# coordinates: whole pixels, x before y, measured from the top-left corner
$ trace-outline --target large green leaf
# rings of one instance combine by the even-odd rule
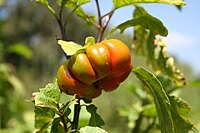
[[[91,126],[95,126],[100,127],[105,124],[103,120],[99,114],[97,114],[96,109],[97,111],[97,107],[95,105],[91,104],[91,105],[86,106],[87,111],[91,114],[90,121],[89,119],[89,124],[87,125]]]
[[[83,127],[78,131],[81,133],[109,133],[105,131],[105,130],[98,127],[86,126],[84,127]]]
[[[194,126],[190,121],[189,118],[190,106],[186,102],[181,99],[174,96],[169,96],[163,87],[159,80],[151,73],[145,69],[143,68],[137,67],[139,68],[133,69],[133,71],[140,80],[147,86],[151,95],[151,97],[153,97],[157,112],[158,117],[161,127],[161,131],[164,133],[187,133],[192,130],[195,131],[197,131],[196,130]]]
[[[159,3],[166,4],[181,5],[185,5],[185,2],[182,0],[112,0],[115,7],[115,8],[119,8],[125,6],[134,5],[148,3]]]
[[[135,14],[134,18],[123,23],[113,28],[110,33],[111,34],[117,30],[118,28],[120,31],[120,33],[123,33],[125,29],[129,28],[130,27],[140,25],[146,29],[148,29],[152,31],[155,35],[158,34],[162,36],[167,36],[168,32],[167,28],[166,28],[160,20],[152,16],[145,11],[144,8],[137,6],[136,7]]]
[[[165,45],[164,41],[160,38],[156,39],[155,37],[156,35],[154,31],[150,30],[146,30],[145,26],[139,25],[134,27],[134,38],[133,43],[134,49],[134,53],[138,55],[142,55],[142,56],[146,57],[148,66],[152,68],[158,74],[163,74],[167,75],[170,79],[174,81],[177,86],[182,86],[186,84],[185,78],[183,74],[175,67],[174,63],[174,59],[168,54],[166,45]],[[142,7],[137,7],[134,13],[134,17],[138,18],[143,15],[146,14]]]
[[[171,113],[171,108],[170,101],[166,93],[158,79],[152,74],[150,72],[143,68],[137,67],[139,68],[133,69],[133,71],[140,80],[145,84],[146,84],[149,89],[149,91],[152,97],[153,97],[157,112],[160,125],[161,125],[161,129],[162,133],[174,133],[175,131],[173,123],[173,121]]]

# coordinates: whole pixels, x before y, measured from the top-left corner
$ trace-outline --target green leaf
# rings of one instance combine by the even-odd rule
[[[57,113],[59,112],[57,108],[57,104],[58,104],[60,99],[61,93],[60,89],[59,89],[57,84],[57,80],[55,78],[54,83],[49,83],[45,88],[41,88],[39,92],[35,92],[33,93],[35,106],[44,107],[50,108],[56,112]]]
[[[162,85],[166,92],[167,90],[168,93],[172,93],[173,91],[177,89],[176,85],[173,80],[171,80],[168,76],[164,75],[158,75],[157,77],[159,81],[160,81]]]
[[[77,51],[83,48],[81,45],[74,42],[69,41],[69,42],[62,40],[58,40],[58,44],[62,46],[61,47],[68,57],[69,56],[74,55]]]
[[[31,49],[26,45],[22,43],[17,43],[15,44],[14,44],[8,47],[8,52],[17,54],[24,57],[28,59],[31,59],[33,54],[32,53]]]
[[[155,105],[153,104],[148,104],[144,106],[143,109],[142,115],[146,117],[156,117],[157,116],[156,111]]]
[[[148,3],[159,3],[166,4],[181,5],[185,5],[185,2],[182,0],[112,0],[115,7],[115,8],[119,8],[125,6],[134,5]]]
[[[52,124],[50,133],[65,133],[64,129],[60,122],[60,120],[61,122],[60,117],[56,118],[55,118]]]
[[[127,21],[113,28],[109,34],[111,34],[117,30],[118,29],[120,29],[120,33],[123,33],[125,29],[126,29],[133,26],[141,25],[143,28],[151,30],[156,36],[158,34],[162,36],[167,36],[168,32],[167,28],[166,28],[160,20],[152,16],[145,11],[144,8],[137,6],[136,7],[135,14],[136,14],[133,19]],[[139,10],[141,11],[138,11]]]
[[[98,127],[84,126],[86,127],[82,127],[79,131],[81,133],[109,133],[105,131],[105,130]]]
[[[45,133],[48,129],[48,127],[52,124],[54,116],[55,116],[55,112],[52,109],[43,107],[35,106],[35,131],[33,132],[38,133]]]
[[[58,2],[61,7],[62,10],[64,8],[66,3],[68,0],[62,0],[58,1]]]
[[[149,91],[152,97],[153,97],[157,112],[160,125],[161,125],[161,129],[162,133],[174,133],[175,131],[173,123],[173,120],[171,114],[171,108],[170,101],[166,93],[158,79],[152,74],[150,72],[143,68],[137,67],[139,68],[133,69],[133,71],[140,80],[145,84],[146,84],[149,89]]]
[[[90,46],[95,44],[95,38],[92,36],[90,36],[85,39],[85,43],[84,48],[86,48]]]
[[[59,0],[58,3],[61,7],[64,6],[65,6],[73,10],[75,8],[87,3],[91,1],[92,0]]]
[[[170,101],[172,107],[171,112],[176,133],[187,133],[191,130],[195,130],[193,124],[190,122],[189,117],[189,113],[191,109],[189,105],[184,101],[180,98],[178,98],[174,96],[171,96],[169,97]]]
[[[35,106],[35,127],[37,132],[41,132],[46,131],[51,124],[52,124],[55,113],[59,114],[59,111],[57,107],[57,105],[59,102],[61,93],[59,87],[58,89],[57,81],[55,78],[54,83],[49,83],[45,88],[41,88],[39,92],[37,92],[33,93]]]
[[[46,6],[48,5],[48,1],[46,0],[36,0],[36,2],[42,4]]]
[[[66,0],[68,1],[63,0],[59,0],[59,5],[62,5],[63,2],[65,4],[65,8],[66,7],[72,10],[72,13],[76,12],[78,16],[85,20],[89,23],[91,23],[95,22],[96,18],[95,16],[90,16],[79,6],[83,6],[82,5],[87,3],[91,1],[92,0]]]
[[[96,106],[92,104],[93,105],[90,105],[86,106],[86,109],[91,115],[89,122],[89,124],[87,125],[92,126],[96,126],[101,127],[102,125],[106,125],[105,124],[103,120],[99,114],[97,114],[96,109],[97,111],[97,107]]]

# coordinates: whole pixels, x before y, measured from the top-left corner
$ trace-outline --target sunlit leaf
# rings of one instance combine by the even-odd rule
[[[115,7],[115,8],[119,8],[125,6],[134,5],[148,3],[159,3],[166,4],[181,5],[185,5],[185,2],[182,0],[112,0]]]
[[[171,113],[171,108],[170,101],[166,93],[158,79],[152,74],[150,72],[143,68],[138,67],[138,68],[133,69],[133,71],[140,80],[145,84],[146,84],[149,89],[149,91],[154,100],[155,105],[157,112],[158,117],[160,125],[161,125],[161,129],[162,133],[174,133],[175,131],[173,123],[173,121]]]
[[[156,36],[158,34],[162,36],[167,36],[168,32],[167,28],[166,28],[160,20],[152,16],[145,11],[144,8],[137,6],[136,7],[135,14],[134,18],[123,23],[113,28],[109,34],[111,34],[117,30],[118,28],[120,31],[120,33],[123,33],[126,28],[127,30],[127,28],[139,25],[141,25],[143,28],[151,30]]]
[[[73,10],[73,8],[75,8],[87,3],[91,1],[92,0],[58,0],[58,4],[62,6],[65,6]]]
[[[91,114],[90,121],[89,119],[89,124],[87,125],[91,126],[95,126],[100,127],[105,124],[103,120],[99,114],[97,114],[96,109],[97,111],[97,107],[94,105],[89,105],[87,106],[86,107],[87,111]]]
[[[69,42],[61,40],[58,40],[58,44],[62,46],[61,47],[66,54],[68,56],[73,55],[79,50],[83,48],[82,46],[74,42],[69,41],[71,42]]]
[[[26,45],[22,43],[18,43],[14,44],[8,47],[8,52],[17,54],[18,55],[22,56],[28,59],[32,58],[32,54],[33,56],[31,49]]]
[[[194,125],[190,122],[189,117],[189,113],[191,109],[189,105],[184,101],[180,98],[178,98],[174,96],[171,96],[169,97],[172,108],[171,111],[172,116],[175,130],[176,133],[187,133],[191,130],[195,130],[194,127]]]
[[[109,133],[105,131],[105,130],[98,127],[86,126],[84,127],[83,127],[78,131],[81,133]]]

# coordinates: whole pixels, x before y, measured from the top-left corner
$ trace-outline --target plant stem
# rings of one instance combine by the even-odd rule
[[[61,115],[60,118],[62,122],[64,127],[64,131],[67,132],[68,132],[67,124],[66,123],[64,115]]]
[[[59,18],[57,20],[58,23],[60,28],[61,34],[63,40],[67,40],[66,35],[66,30],[64,25],[62,21],[62,11],[64,10],[60,10],[59,14]]]
[[[59,114],[58,114],[60,117],[62,123],[63,123],[65,133],[66,132],[68,132],[67,124],[66,123],[64,115],[63,110],[60,110],[59,104],[57,104],[57,108],[59,109]]]
[[[77,99],[77,104],[74,105],[74,116],[72,124],[72,130],[76,130],[72,133],[76,133],[78,128],[78,127],[79,116],[81,108],[80,103],[80,99]]]
[[[115,10],[111,10],[111,12],[110,12],[102,17],[101,14],[99,3],[99,1],[97,0],[95,0],[97,9],[98,17],[99,31],[97,39],[97,42],[100,42],[102,40],[104,32],[105,32],[105,28],[106,29],[109,22]],[[106,18],[106,19],[104,23],[102,23],[102,20],[105,16]]]

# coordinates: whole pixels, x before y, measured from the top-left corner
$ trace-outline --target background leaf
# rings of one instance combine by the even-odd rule
[[[170,101],[166,93],[158,79],[152,74],[143,68],[137,68],[133,70],[133,71],[140,80],[145,84],[146,84],[149,89],[149,91],[152,97],[153,97],[157,112],[160,125],[162,133],[174,133],[175,131],[173,123],[173,120],[171,114],[171,108]]]
[[[109,133],[105,131],[105,130],[98,127],[84,126],[86,127],[82,127],[79,131],[81,132],[79,133]]]
[[[86,109],[91,115],[89,122],[90,123],[87,125],[91,126],[95,126],[100,127],[105,124],[103,120],[99,114],[97,114],[96,109],[97,111],[97,107],[96,106],[92,104],[93,105],[90,105],[86,106]]]
[[[58,40],[58,44],[62,46],[61,47],[66,54],[68,56],[73,55],[79,50],[83,48],[82,46],[76,43],[70,41],[70,42],[65,41],[61,40]]]
[[[14,44],[8,47],[8,52],[17,54],[18,55],[22,56],[28,59],[31,59],[33,54],[30,48],[26,45],[22,43],[17,43],[15,44]]]
[[[170,4],[179,5],[183,5],[186,3],[182,0],[112,0],[115,7],[115,8],[119,8],[125,6],[132,5],[136,5],[142,3],[142,4],[147,3],[155,3]]]

